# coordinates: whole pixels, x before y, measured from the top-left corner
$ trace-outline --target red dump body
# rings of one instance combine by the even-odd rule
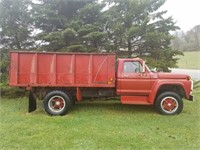
[[[44,97],[44,108],[47,113],[51,115],[63,115],[67,113],[71,107],[76,101],[80,101],[86,97],[105,97],[120,96],[122,105],[123,104],[155,105],[156,110],[163,114],[171,115],[181,113],[183,106],[182,97],[192,101],[193,99],[192,93],[193,87],[193,83],[189,76],[184,74],[156,73],[150,71],[143,60],[138,58],[118,59],[118,65],[115,69],[116,58],[115,54],[73,53],[28,52],[22,51],[10,51],[10,86],[26,87],[29,92],[29,112],[36,110],[36,100],[33,95],[38,93]]]
[[[10,86],[18,86],[25,87],[29,86],[34,87],[115,87],[115,54],[95,54],[89,53],[91,54],[77,53],[56,53],[38,52],[10,51],[10,58],[11,61],[10,66]]]

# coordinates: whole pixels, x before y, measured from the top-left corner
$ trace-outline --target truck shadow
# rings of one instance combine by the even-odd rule
[[[141,113],[139,114],[148,113],[154,114],[156,113],[154,107],[150,105],[124,105],[122,104],[118,101],[85,101],[81,102],[77,102],[73,107],[72,106],[71,113],[74,113],[80,111],[95,111],[104,113],[108,112],[112,112],[127,113]]]

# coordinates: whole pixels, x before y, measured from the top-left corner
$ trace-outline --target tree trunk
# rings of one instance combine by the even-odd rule
[[[93,42],[94,48],[98,49],[96,48],[98,48],[98,43],[95,39]]]
[[[127,43],[128,41],[128,58],[131,58],[132,54],[132,50],[131,47],[132,49],[131,45],[131,41],[128,37]]]
[[[21,50],[21,47],[20,42],[19,42],[17,33],[15,33],[16,46],[18,50]]]

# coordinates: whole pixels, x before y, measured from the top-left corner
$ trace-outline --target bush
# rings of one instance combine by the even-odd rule
[[[1,95],[2,97],[11,98],[16,98],[28,96],[28,92],[25,92],[27,91],[23,88],[14,87],[10,87],[7,85],[8,86],[3,85],[5,86],[0,85],[1,91]]]

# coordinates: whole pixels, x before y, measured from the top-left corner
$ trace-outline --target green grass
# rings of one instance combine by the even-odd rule
[[[184,109],[181,114],[173,116],[164,116],[155,112],[152,106],[121,105],[120,102],[112,100],[110,101],[88,101],[77,103],[67,115],[62,117],[52,117],[47,115],[43,110],[41,101],[39,102],[37,111],[33,113],[27,113],[27,98],[17,99],[1,99],[0,118],[0,150],[21,149],[34,150],[39,149],[43,150],[48,149],[92,149],[155,149],[186,149],[191,150],[200,149],[200,100],[200,94],[196,92],[195,94],[196,101],[192,102],[184,101]]]
[[[179,60],[178,63],[179,68],[184,69],[200,69],[200,51],[193,51],[191,52],[184,52],[184,56],[181,56],[177,57],[181,59]]]

